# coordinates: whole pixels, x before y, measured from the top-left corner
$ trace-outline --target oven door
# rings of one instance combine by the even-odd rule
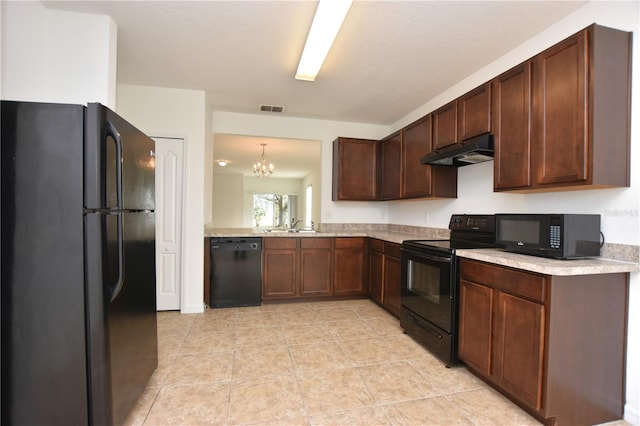
[[[452,333],[454,326],[453,299],[455,295],[455,255],[423,251],[418,251],[402,247],[402,286],[401,301],[403,308],[409,309],[419,316],[437,326],[447,333]]]

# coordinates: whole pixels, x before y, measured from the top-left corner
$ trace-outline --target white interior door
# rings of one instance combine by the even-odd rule
[[[156,254],[157,310],[179,310],[181,305],[182,249],[183,169],[184,159],[183,148],[185,139],[153,137],[156,143],[155,175],[156,199]]]

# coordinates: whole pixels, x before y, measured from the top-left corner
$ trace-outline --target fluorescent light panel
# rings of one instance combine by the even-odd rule
[[[352,3],[352,0],[320,0],[306,42],[295,77],[297,80],[314,81],[328,53]]]

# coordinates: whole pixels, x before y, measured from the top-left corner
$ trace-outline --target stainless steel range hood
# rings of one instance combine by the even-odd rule
[[[443,149],[436,152],[430,153],[421,158],[421,164],[430,165],[441,165],[457,167],[493,160],[494,154],[494,143],[492,134],[486,133]]]

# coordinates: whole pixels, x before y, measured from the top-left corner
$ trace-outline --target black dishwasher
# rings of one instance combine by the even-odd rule
[[[212,238],[210,249],[211,270],[210,275],[210,308],[217,308],[261,305],[261,260],[262,238]]]

